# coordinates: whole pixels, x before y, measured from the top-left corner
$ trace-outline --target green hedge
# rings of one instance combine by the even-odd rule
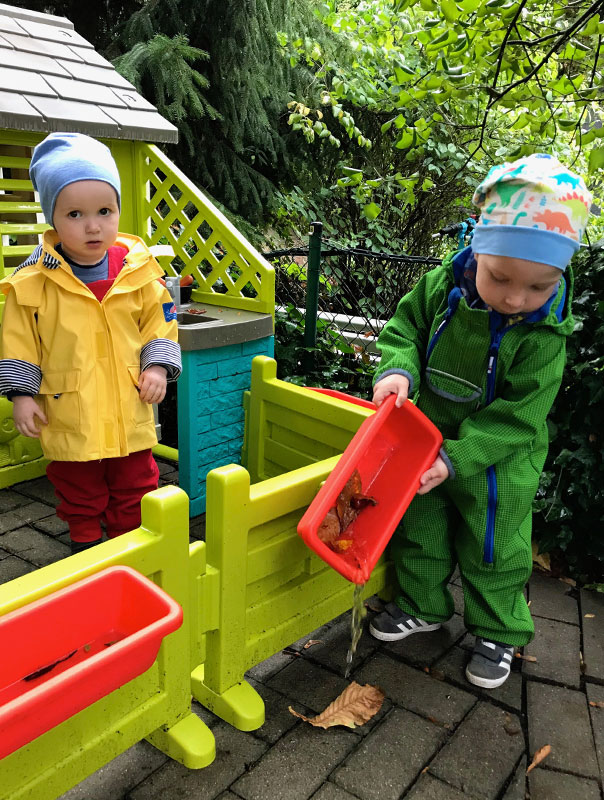
[[[597,246],[588,251],[582,251],[574,262],[575,284],[573,311],[576,321],[574,333],[568,340],[568,359],[561,389],[550,416],[550,449],[541,482],[540,491],[535,503],[534,532],[541,552],[552,552],[558,557],[568,574],[582,583],[604,582],[604,250]]]

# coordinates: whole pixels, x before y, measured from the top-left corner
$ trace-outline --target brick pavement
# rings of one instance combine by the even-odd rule
[[[266,703],[266,724],[256,732],[237,731],[194,702],[193,708],[212,729],[217,743],[217,760],[205,770],[191,771],[174,762],[147,743],[141,741],[64,795],[61,800],[183,800],[195,798],[227,800],[380,800],[480,800],[601,800],[604,765],[604,709],[588,703],[604,703],[604,595],[574,589],[553,578],[535,573],[528,590],[538,635],[523,652],[537,661],[515,660],[512,674],[504,686],[490,692],[473,687],[465,681],[464,670],[473,641],[462,626],[463,597],[458,579],[451,586],[456,602],[456,615],[442,630],[395,643],[381,644],[364,632],[355,660],[352,679],[381,686],[387,695],[381,712],[365,726],[351,730],[345,728],[315,729],[290,715],[288,705],[310,716],[320,711],[347,686],[343,673],[349,637],[348,613],[251,669],[247,677]],[[0,491],[0,584],[69,555],[67,527],[54,515],[54,495],[45,478]],[[536,750],[547,743],[553,748],[549,757],[526,777],[526,767]],[[172,465],[161,463],[162,483],[178,480]],[[203,538],[203,517],[191,523],[192,538]],[[320,643],[304,649],[304,642],[314,638]]]

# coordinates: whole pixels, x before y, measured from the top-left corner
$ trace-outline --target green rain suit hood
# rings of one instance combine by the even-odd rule
[[[465,249],[422,277],[414,289],[400,301],[395,316],[388,322],[378,340],[381,357],[377,381],[394,372],[408,376],[416,404],[440,429],[444,438],[442,454],[451,477],[429,494],[415,497],[393,541],[393,552],[402,593],[397,602],[404,610],[433,622],[449,619],[453,604],[445,584],[458,561],[464,580],[466,625],[474,634],[520,647],[532,638],[533,625],[522,592],[531,570],[531,508],[548,448],[547,416],[559,389],[566,360],[566,338],[575,327],[570,308],[572,296],[572,273],[570,266],[562,276],[556,293],[544,306],[527,316],[514,318],[484,309],[470,308],[460,286],[464,270],[475,267],[470,247]],[[505,598],[508,593],[514,600],[509,604]]]

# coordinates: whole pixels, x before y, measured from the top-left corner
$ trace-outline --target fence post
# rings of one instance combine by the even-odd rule
[[[316,343],[319,281],[321,261],[322,222],[312,222],[309,240],[309,250],[307,270],[306,305],[304,339],[305,347],[314,347]]]

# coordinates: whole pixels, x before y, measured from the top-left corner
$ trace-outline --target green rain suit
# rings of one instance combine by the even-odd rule
[[[560,386],[566,357],[566,338],[575,326],[571,315],[572,271],[568,268],[555,293],[542,308],[522,318],[506,317],[495,311],[470,308],[459,286],[466,266],[476,266],[469,247],[422,277],[414,289],[400,301],[395,315],[385,326],[377,343],[382,355],[376,381],[395,373],[407,375],[417,406],[436,424],[444,438],[442,454],[451,476],[431,492],[414,498],[393,538],[391,548],[401,592],[396,601],[403,610],[431,622],[447,621],[455,609],[447,584],[458,563],[463,583],[466,628],[477,636],[519,647],[531,641],[535,629],[522,591],[531,574],[531,509],[548,448],[547,417]]]

